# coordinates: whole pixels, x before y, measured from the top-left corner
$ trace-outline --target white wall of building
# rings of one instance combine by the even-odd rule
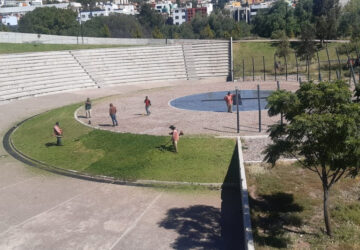
[[[1,23],[7,26],[16,26],[18,25],[18,21],[16,16],[4,16],[1,21],[3,22]]]
[[[186,8],[175,8],[173,11],[173,24],[176,25],[181,25],[181,24],[186,22]]]

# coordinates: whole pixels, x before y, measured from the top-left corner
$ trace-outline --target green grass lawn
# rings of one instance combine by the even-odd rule
[[[234,147],[236,141],[229,139],[218,139],[210,137],[182,137],[178,143],[179,153],[173,153],[169,136],[157,136],[113,133],[108,131],[94,130],[75,121],[73,114],[78,105],[72,105],[44,113],[27,121],[18,128],[11,137],[17,149],[29,156],[53,166],[75,170],[95,175],[105,175],[127,180],[146,179],[170,181],[202,182],[209,183],[213,182],[222,183],[224,179],[230,163]],[[51,145],[57,140],[52,135],[52,127],[57,120],[64,131],[63,146],[59,147]]]
[[[360,249],[360,205],[358,200],[360,187],[359,179],[345,178],[333,186],[330,192],[330,213],[333,232],[333,239],[329,238],[324,231],[325,226],[323,219],[321,182],[317,174],[304,169],[294,164],[281,164],[273,168],[258,166],[246,166],[247,176],[250,193],[251,216],[256,249],[274,249],[278,248],[297,249]]]
[[[252,43],[248,42],[234,43],[234,72],[235,78],[239,78],[242,79],[243,73],[243,59],[244,61],[245,77],[252,77],[252,58],[254,58],[254,70],[256,76],[263,76],[263,56],[265,60],[265,71],[268,79],[274,79],[274,57],[277,47],[277,43],[271,42],[254,42]],[[331,79],[336,79],[336,69],[338,69],[337,58],[335,49],[340,45],[333,43],[328,45],[329,57],[331,61]],[[327,54],[325,47],[319,51],[320,68],[323,81],[329,79]],[[291,43],[291,52],[287,59],[288,67],[288,74],[296,74],[296,66],[295,49],[296,43]],[[318,67],[317,56],[315,55],[310,66],[310,75],[311,79],[318,80]],[[307,75],[306,66],[306,62],[298,59],[299,69],[299,74]],[[283,58],[278,58],[277,56],[276,61],[281,61],[282,68],[281,72],[277,72],[278,75],[285,76],[285,62]],[[341,72],[343,77],[348,76],[349,69],[345,69]],[[340,60],[347,60],[346,55],[340,55]]]
[[[49,44],[27,43],[17,44],[9,43],[0,43],[0,54],[16,53],[33,52],[53,51],[68,50],[90,49],[101,48],[123,47],[129,47],[126,45],[87,45],[65,44]]]

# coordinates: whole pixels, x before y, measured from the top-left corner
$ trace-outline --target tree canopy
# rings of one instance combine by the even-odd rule
[[[360,104],[352,101],[352,94],[345,82],[341,81],[334,82],[322,82],[318,84],[311,82],[302,84],[299,90],[294,93],[283,90],[276,91],[268,97],[269,116],[274,116],[282,113],[287,122],[272,125],[269,130],[272,143],[265,151],[266,155],[265,159],[269,162],[273,164],[282,156],[290,155],[298,159],[302,166],[318,175],[321,181],[323,189],[324,217],[327,235],[332,235],[328,210],[328,205],[329,191],[333,184],[340,180],[343,176],[350,175],[357,176],[360,166]]]
[[[30,33],[49,34],[56,35],[75,35],[78,33],[79,25],[77,18],[77,13],[73,11],[68,9],[64,9],[44,7],[45,8],[36,8],[34,11],[26,13],[19,21],[19,32]]]

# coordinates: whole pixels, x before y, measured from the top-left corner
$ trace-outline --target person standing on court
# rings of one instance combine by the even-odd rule
[[[116,114],[117,110],[115,106],[111,103],[110,102],[109,114],[112,120],[113,126],[118,126],[118,123],[116,118]]]
[[[228,93],[224,98],[225,101],[227,106],[227,112],[232,113],[233,97],[233,96],[229,91]]]
[[[57,141],[56,145],[58,146],[62,146],[62,142],[61,139],[63,135],[63,132],[59,125],[59,121],[58,123],[57,121],[53,129],[54,133],[54,137],[55,135],[57,139]]]
[[[85,106],[86,118],[91,118],[91,108],[92,104],[89,97],[88,99],[87,97],[86,103],[85,101]]]
[[[149,100],[148,96],[146,96],[144,101],[145,105],[145,109],[148,116],[151,114],[150,110],[149,109],[151,105],[151,101]]]

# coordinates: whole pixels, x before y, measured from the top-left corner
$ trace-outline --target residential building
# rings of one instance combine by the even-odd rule
[[[178,25],[180,25],[186,22],[187,19],[186,18],[187,9],[185,8],[177,8],[173,10],[173,24]]]
[[[186,14],[186,18],[189,23],[193,18],[195,18],[196,15],[199,14],[202,16],[207,16],[207,8],[205,7],[202,7],[198,8],[188,8]]]

